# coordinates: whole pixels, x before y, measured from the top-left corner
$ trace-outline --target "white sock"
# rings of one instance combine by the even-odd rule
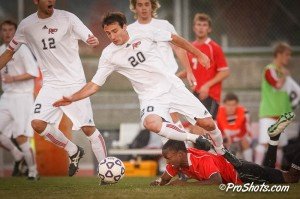
[[[29,173],[35,173],[36,175],[37,171],[36,169],[35,154],[33,152],[32,148],[30,146],[29,141],[26,142],[20,145],[20,147],[24,155],[25,162],[27,163],[29,171]]]
[[[252,162],[253,160],[253,152],[251,148],[249,148],[243,151],[243,156],[246,161]]]
[[[185,141],[185,144],[186,148],[194,148],[194,143],[190,141]]]
[[[51,142],[57,146],[63,148],[68,152],[69,156],[70,156],[74,155],[77,151],[78,150],[77,146],[73,143],[57,128],[52,125],[49,124],[48,123],[46,128],[40,135],[45,137],[46,139],[47,140]]]
[[[194,143],[196,142],[196,139],[200,136],[194,134],[188,133],[182,130],[175,125],[167,122],[163,122],[162,125],[162,127],[159,133],[157,134],[159,135],[166,138],[173,140],[184,141],[190,141]]]
[[[24,155],[23,154],[13,143],[7,136],[0,134],[0,142],[3,147],[7,150],[10,151],[15,161],[20,161],[23,157]]]
[[[216,129],[212,131],[209,132],[209,136],[210,136],[213,142],[214,146],[218,147],[219,149],[222,145],[223,147],[223,139],[222,134],[218,127],[217,126],[216,124],[215,127],[216,125]]]
[[[259,165],[262,165],[264,158],[266,150],[266,147],[264,145],[260,144],[255,148],[255,163]]]
[[[96,129],[96,131],[90,136],[88,138],[91,144],[92,149],[98,161],[99,162],[105,158],[106,158],[107,154],[105,142],[103,138],[103,137],[100,132]]]

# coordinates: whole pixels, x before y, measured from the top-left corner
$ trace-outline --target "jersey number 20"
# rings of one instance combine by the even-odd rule
[[[142,52],[139,52],[135,55],[137,56],[132,56],[128,58],[128,60],[131,64],[133,67],[137,66],[138,64],[144,62],[146,60],[145,57]]]

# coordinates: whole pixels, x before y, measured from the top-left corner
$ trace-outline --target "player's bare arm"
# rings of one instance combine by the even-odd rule
[[[75,93],[70,96],[63,96],[63,98],[53,103],[54,108],[55,107],[64,106],[71,104],[73,102],[78,101],[82,99],[86,98],[92,95],[97,92],[100,88],[101,87],[92,82],[90,82],[86,84],[82,89]]]
[[[207,82],[202,86],[198,92],[199,93],[199,97],[200,99],[204,99],[208,97],[208,95],[210,87],[211,87],[216,84],[223,81],[225,79],[230,75],[230,71],[231,70],[228,69],[218,72],[214,78]]]
[[[12,59],[14,52],[15,51],[7,50],[0,56],[0,70]]]
[[[23,74],[14,76],[8,75],[4,75],[3,80],[4,83],[12,83],[14,82],[27,80],[35,78],[36,77],[29,74],[30,73],[27,73]]]
[[[218,185],[222,183],[222,178],[220,174],[221,173],[216,173],[212,174],[208,180],[204,180],[193,182],[185,182],[180,180],[176,180],[169,183],[168,185],[177,186],[190,186],[213,185]]]
[[[151,186],[162,186],[167,184],[171,181],[172,177],[166,172],[164,172],[161,177],[150,183]]]
[[[179,60],[181,64],[184,68],[186,72],[186,77],[190,86],[194,86],[196,84],[196,80],[193,74],[188,58],[186,50],[183,49],[177,46],[171,44],[172,48]]]
[[[186,50],[187,51],[195,55],[198,59],[198,60],[204,67],[209,68],[210,66],[210,61],[208,57],[203,53],[193,46],[193,45],[183,38],[177,35],[173,34],[170,36],[172,37],[172,41],[171,42],[175,45]]]
[[[97,37],[96,37],[93,35],[88,35],[88,38],[86,42],[87,44],[93,47],[95,47],[99,45],[99,41],[98,41]]]

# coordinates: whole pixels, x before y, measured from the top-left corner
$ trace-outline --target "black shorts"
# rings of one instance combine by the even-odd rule
[[[219,105],[219,103],[217,101],[210,97],[205,98],[207,99],[201,100],[200,101],[206,108],[212,116],[215,121],[217,116]],[[198,97],[199,97],[197,93],[196,92],[192,93],[199,99]]]
[[[260,166],[254,163],[243,161],[243,163],[241,167],[237,169],[236,169],[239,175],[239,177],[242,181],[244,183],[249,183],[253,182],[257,184],[268,183],[276,184],[285,183],[282,171],[273,168]]]

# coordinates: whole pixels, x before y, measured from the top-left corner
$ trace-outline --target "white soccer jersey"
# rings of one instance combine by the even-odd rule
[[[54,87],[65,87],[84,84],[86,82],[84,73],[78,50],[78,40],[80,39],[85,42],[88,38],[88,36],[91,32],[80,20],[80,19],[73,14],[66,11],[55,9],[53,14],[50,18],[42,19],[38,18],[37,13],[35,13],[22,20],[13,39],[9,45],[9,49],[13,50],[17,50],[22,43],[26,44],[33,52],[37,59],[43,75],[43,85],[48,85]]]
[[[163,67],[166,69],[170,72],[175,74],[178,69],[178,65],[175,59],[172,48],[169,42],[159,42],[158,45],[159,50],[165,63],[168,67]],[[152,18],[149,24],[141,24],[137,21],[129,25],[128,27],[129,31],[131,28],[138,29],[142,29],[146,26],[150,26],[154,27],[158,29],[165,30],[177,35],[177,33],[173,25],[171,24],[166,20],[164,20]]]
[[[125,44],[118,46],[112,43],[104,49],[100,58],[97,72],[91,81],[96,84],[102,86],[109,75],[114,71],[115,71],[127,77],[131,82],[140,99],[151,99],[169,91],[172,85],[183,86],[183,82],[179,78],[163,69],[166,65],[162,59],[157,45],[158,42],[164,42],[171,41],[171,32],[153,28],[149,26],[142,29],[133,29],[128,30],[130,39]]]
[[[22,45],[18,51],[13,55],[13,57],[1,71],[1,79],[3,80],[5,75],[15,76],[20,75],[27,73],[35,77],[39,76],[38,68],[37,64],[32,54],[26,45]],[[34,82],[33,78],[28,80],[21,81],[17,81],[10,83],[4,83],[2,80],[2,89],[4,92],[23,93],[33,93],[34,86]],[[1,54],[6,50],[6,46],[4,43],[0,48],[0,54]]]

